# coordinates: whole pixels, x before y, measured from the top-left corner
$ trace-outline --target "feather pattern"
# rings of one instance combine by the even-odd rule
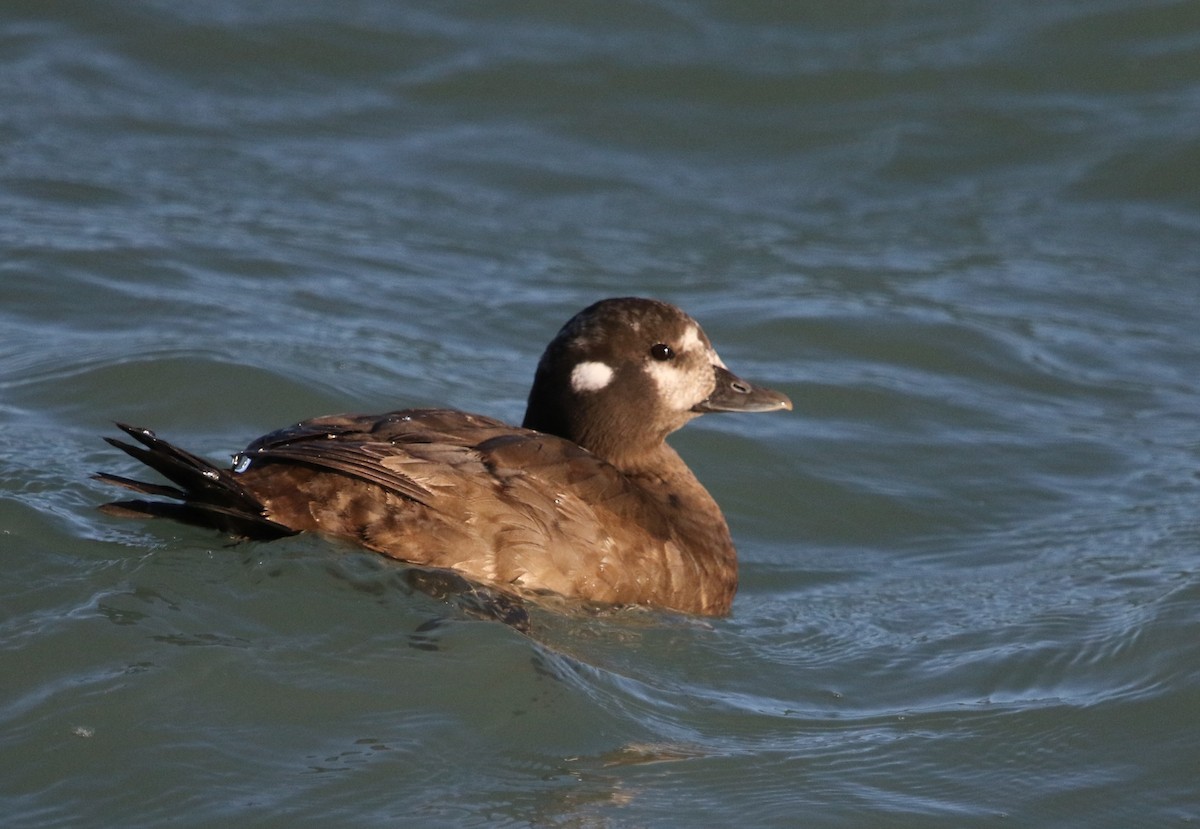
[[[102,508],[121,517],[166,517],[251,538],[274,538],[306,531],[319,532],[437,572],[455,574],[479,584],[525,596],[555,594],[596,603],[653,605],[693,613],[728,613],[737,582],[736,553],[719,507],[677,454],[664,441],[665,436],[705,411],[768,411],[792,407],[784,395],[746,383],[728,371],[694,320],[672,306],[638,298],[598,302],[569,321],[547,348],[538,368],[522,428],[490,418],[448,409],[403,410],[379,415],[334,415],[304,421],[256,439],[224,470],[159,438],[150,430],[117,424],[137,445],[109,438],[109,443],[166,477],[173,487],[100,472],[96,478],[151,498],[112,502]]]

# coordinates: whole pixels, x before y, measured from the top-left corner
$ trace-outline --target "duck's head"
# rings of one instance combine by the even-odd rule
[[[676,307],[660,301],[638,298],[613,298],[594,303],[567,322],[547,348],[540,360],[528,403],[523,426],[567,438],[620,467],[628,464],[628,460],[657,449],[669,434],[704,412],[761,412],[792,409],[791,401],[783,394],[742,380],[727,368],[696,321]]]

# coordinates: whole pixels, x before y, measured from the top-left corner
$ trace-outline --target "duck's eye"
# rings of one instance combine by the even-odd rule
[[[675,352],[671,347],[663,343],[657,343],[650,350],[650,354],[655,360],[662,361],[667,361],[675,358]]]

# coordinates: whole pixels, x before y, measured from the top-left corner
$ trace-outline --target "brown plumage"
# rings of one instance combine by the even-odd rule
[[[379,415],[337,415],[313,419],[259,438],[234,458],[233,468],[220,469],[140,429],[119,424],[140,446],[107,439],[177,485],[149,484],[101,472],[102,480],[167,500],[129,500],[103,505],[106,512],[126,517],[164,516],[249,538],[270,539],[308,530],[339,538],[411,564],[451,569],[473,581],[526,596],[550,593],[589,602],[656,606],[692,613],[727,614],[737,585],[736,553],[719,507],[664,437],[706,411],[768,411],[792,408],[785,395],[743,382],[726,369],[697,323],[674,306],[652,300],[623,298],[600,301],[579,313],[556,336],[541,358],[521,429],[484,416],[443,409],[408,410]]]

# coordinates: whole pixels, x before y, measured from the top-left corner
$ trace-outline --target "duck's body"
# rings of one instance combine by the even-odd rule
[[[551,343],[539,365],[523,428],[453,410],[429,409],[317,418],[258,438],[224,471],[159,439],[147,430],[121,427],[146,448],[110,441],[173,480],[179,489],[102,474],[104,480],[175,501],[134,500],[105,505],[109,512],[126,516],[167,516],[248,537],[272,538],[309,530],[340,538],[411,564],[452,569],[469,579],[524,595],[551,593],[591,602],[658,606],[695,614],[727,614],[737,585],[736,553],[719,506],[663,438],[702,411],[761,411],[791,408],[785,396],[741,382],[726,370],[695,322],[673,306],[648,300],[620,299],[599,302],[574,317]]]

